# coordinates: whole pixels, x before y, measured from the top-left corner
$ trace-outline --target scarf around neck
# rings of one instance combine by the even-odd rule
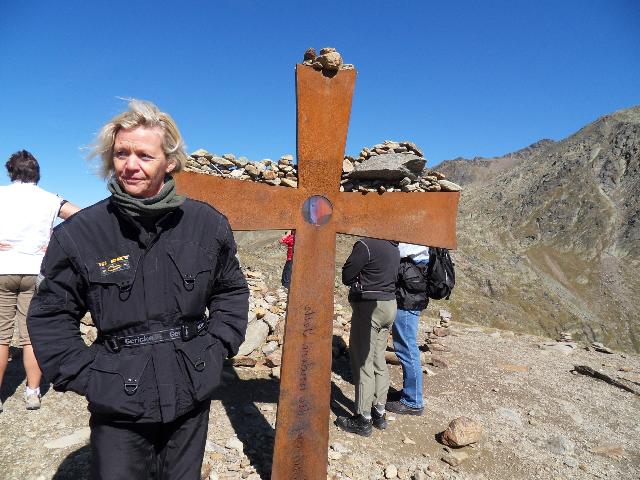
[[[112,194],[111,201],[126,213],[133,217],[156,217],[164,214],[182,205],[187,197],[176,194],[175,180],[170,176],[165,177],[165,184],[157,195],[149,198],[140,198],[134,197],[125,192],[113,175],[109,180],[107,185],[108,189]]]

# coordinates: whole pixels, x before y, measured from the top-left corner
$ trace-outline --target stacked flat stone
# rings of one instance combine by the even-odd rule
[[[408,141],[396,141],[387,140],[368,148],[363,148],[357,158],[346,156],[343,162],[343,170],[340,190],[348,192],[354,191],[383,193],[396,191],[409,192],[461,191],[461,187],[453,182],[448,181],[443,173],[437,171],[424,169],[426,162],[422,151],[415,143]]]
[[[354,68],[352,64],[345,64],[340,53],[333,47],[325,47],[320,50],[320,55],[317,55],[314,48],[310,48],[305,51],[302,64],[310,66],[317,70],[321,70],[324,72],[336,72],[339,70],[349,70]]]
[[[202,149],[198,149],[189,156],[185,170],[205,174],[250,181],[260,182],[276,186],[297,187],[297,168],[293,163],[293,155],[283,155],[276,163],[271,158],[253,162],[242,156],[238,157],[229,153],[220,156]]]
[[[440,320],[439,325],[434,325],[428,334],[426,340],[426,349],[430,351],[439,353],[448,352],[449,348],[442,343],[444,337],[450,335],[451,331],[451,313],[441,308],[439,311]]]

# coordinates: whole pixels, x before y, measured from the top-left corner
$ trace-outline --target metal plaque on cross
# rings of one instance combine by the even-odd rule
[[[340,233],[393,240],[452,249],[456,247],[456,221],[459,192],[383,193],[340,192],[340,183],[356,70],[341,70],[331,77],[309,66],[298,64],[296,71],[298,188],[292,188],[186,172],[176,175],[178,193],[209,203],[228,217],[233,230],[296,230],[296,242],[292,276],[287,307],[272,475],[271,479],[325,479],[327,472],[332,349],[332,326],[334,290],[336,234]]]

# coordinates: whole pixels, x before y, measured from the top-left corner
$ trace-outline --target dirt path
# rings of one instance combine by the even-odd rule
[[[423,417],[390,416],[389,428],[364,438],[330,427],[329,476],[336,479],[422,478],[459,479],[636,479],[640,470],[640,397],[593,378],[570,373],[574,365],[584,365],[640,383],[640,357],[616,353],[609,355],[577,348],[567,355],[557,351],[544,351],[537,346],[550,340],[453,323],[453,334],[442,341],[452,351],[439,355],[448,367],[428,367],[432,374],[425,377],[426,408]],[[26,412],[21,397],[25,381],[19,358],[11,362],[2,394],[4,412],[0,414],[0,479],[88,479],[88,415],[84,399],[72,393],[47,392],[40,411]],[[213,403],[203,475],[207,478],[268,478],[273,443],[278,384],[267,369],[228,368],[224,372],[224,384]],[[447,453],[434,437],[454,418],[463,414],[482,423],[486,434],[477,445],[460,450],[469,457],[453,468],[440,459]],[[353,406],[353,394],[347,357],[340,357],[333,365],[331,422]],[[401,367],[390,366],[393,386],[401,386]],[[423,323],[423,335],[435,320]]]

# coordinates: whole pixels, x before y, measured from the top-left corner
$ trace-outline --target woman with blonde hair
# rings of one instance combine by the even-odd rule
[[[207,432],[211,396],[220,382],[224,358],[234,355],[243,341],[247,323],[249,290],[235,255],[236,245],[227,219],[213,207],[177,194],[173,176],[186,162],[182,138],[173,119],[149,102],[132,100],[128,110],[113,118],[99,132],[94,151],[102,158],[102,171],[112,196],[88,208],[56,228],[42,268],[45,277],[29,311],[28,325],[38,363],[57,391],[71,390],[87,397],[90,416],[91,477],[95,479],[131,478],[199,479]],[[77,322],[89,310],[98,331],[98,340],[89,348],[81,340]]]

